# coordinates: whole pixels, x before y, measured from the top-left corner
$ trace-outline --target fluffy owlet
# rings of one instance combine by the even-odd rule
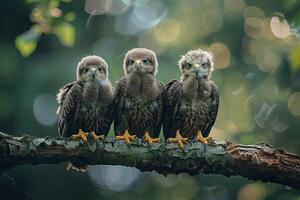
[[[163,86],[156,78],[158,64],[156,56],[154,52],[150,50],[142,48],[137,48],[128,51],[124,59],[123,66],[125,75],[122,79],[118,81],[116,88],[114,105],[115,103],[116,115],[114,119],[114,127],[117,140],[123,140],[127,143],[135,139],[136,135],[139,138],[143,138],[146,143],[160,142],[159,135],[162,124],[163,100],[162,94]]]
[[[211,80],[211,76],[213,69],[213,65],[212,56],[209,52],[199,49],[197,50],[191,50],[179,60],[179,68],[181,73],[181,77],[180,81],[174,80],[170,81],[165,87],[165,103],[164,136],[168,141],[178,143],[182,149],[189,139],[195,139],[207,145],[207,138],[215,122],[217,116],[219,104],[219,94],[218,89],[214,82]]]
[[[58,132],[63,137],[68,137],[73,136],[73,138],[80,138],[86,142],[88,133],[91,132],[94,140],[103,139],[108,133],[113,120],[112,113],[113,89],[109,79],[108,78],[108,65],[101,57],[95,56],[86,56],[77,64],[77,80],[62,87],[57,96],[59,107],[57,111],[58,115]]]

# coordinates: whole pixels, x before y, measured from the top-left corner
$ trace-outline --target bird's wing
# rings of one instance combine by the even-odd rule
[[[160,93],[157,99],[158,108],[157,110],[156,117],[156,121],[154,133],[154,137],[159,137],[159,134],[163,123],[164,115],[164,93],[163,95],[164,89],[164,84],[159,81],[157,81],[159,90],[159,94]]]
[[[78,116],[79,108],[81,102],[82,94],[82,87],[79,81],[78,81],[71,83],[64,86],[60,91],[58,95],[57,94],[59,104],[58,115],[58,131],[61,137],[68,137],[75,133],[73,132],[75,131],[74,126],[76,122]]]
[[[112,103],[108,105],[101,111],[101,112],[99,116],[99,123],[97,123],[97,132],[95,133],[107,136],[108,133],[110,129],[114,116],[113,105]]]
[[[170,133],[171,129],[172,126],[174,122],[174,118],[177,112],[178,107],[182,94],[182,87],[181,83],[177,80],[172,80],[164,86],[164,120],[163,127],[164,137],[167,138],[171,137]]]
[[[66,96],[66,95],[70,89],[77,81],[75,81],[70,83],[69,83],[65,85],[60,89],[58,94],[57,95],[57,101],[59,105],[59,106],[56,113],[59,114],[62,103],[64,100]]]
[[[125,97],[126,85],[126,80],[124,76],[123,78],[118,81],[116,85],[115,93],[113,103],[114,116],[113,114],[114,122],[114,132],[117,134],[119,134],[119,132],[125,131],[120,129],[124,129],[129,125],[125,124],[120,124],[122,123],[126,123],[127,121],[125,117],[123,115],[123,106]]]
[[[112,99],[112,101],[107,105],[100,110],[97,126],[97,132],[95,133],[99,134],[107,136],[107,135],[109,131],[114,118],[114,105],[113,101],[115,99]],[[114,98],[114,88],[112,88],[112,92],[113,98]]]
[[[205,137],[207,137],[209,134],[216,120],[218,112],[219,104],[219,92],[218,87],[214,84],[216,83],[211,82],[212,89],[211,92],[211,97],[210,95],[211,100],[211,104],[209,110],[210,120],[211,120],[210,122],[202,132],[202,135]]]

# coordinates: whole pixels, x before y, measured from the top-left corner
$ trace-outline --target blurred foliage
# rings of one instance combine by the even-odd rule
[[[296,71],[299,67],[300,69],[300,43],[299,45],[292,49],[289,55],[289,59],[291,64],[291,69],[292,67],[293,71]]]
[[[154,49],[158,56],[159,66],[158,78],[165,83],[180,76],[177,63],[181,55],[192,49],[201,48],[210,50],[214,55],[216,69],[212,77],[220,89],[221,102],[219,115],[211,134],[214,138],[249,144],[265,142],[292,152],[300,154],[300,48],[299,32],[300,20],[300,2],[296,0],[283,1],[237,0],[188,0],[184,1],[176,0],[88,0],[84,1],[33,0],[29,1],[3,1],[0,8],[1,31],[0,40],[0,131],[18,135],[29,133],[40,137],[49,135],[56,136],[56,105],[55,96],[61,86],[76,79],[75,67],[83,56],[90,54],[100,55],[108,62],[110,79],[114,83],[123,76],[122,59],[128,50],[135,47],[144,47]],[[226,177],[215,175],[202,175],[191,177],[183,174],[164,177],[155,173],[137,173],[133,170],[124,171],[120,168],[105,167],[92,169],[86,174],[65,171],[64,164],[57,166],[21,166],[11,170],[0,176],[0,187],[1,199],[160,199],[242,199],[257,200],[261,199],[296,200],[300,199],[300,192],[283,186],[250,181],[240,177]]]
[[[34,5],[30,15],[30,19],[33,24],[30,29],[16,38],[15,44],[22,56],[26,57],[32,54],[35,50],[39,41],[41,34],[55,34],[58,38],[62,46],[70,47],[74,45],[75,37],[75,30],[74,26],[69,23],[74,20],[76,16],[74,12],[63,13],[63,12],[59,7],[61,3],[69,3],[73,0],[27,0],[26,3]]]

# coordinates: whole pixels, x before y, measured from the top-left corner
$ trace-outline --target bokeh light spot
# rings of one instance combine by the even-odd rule
[[[241,188],[239,191],[237,195],[237,200],[263,200],[266,195],[266,189],[263,184],[255,183],[253,184],[248,184]]]
[[[284,19],[282,19],[277,16],[273,16],[271,19],[271,27],[272,33],[273,33],[275,37],[281,38],[285,38],[289,36],[290,34],[290,28],[288,22]]]
[[[55,96],[51,94],[48,93],[44,93],[39,95],[35,98],[33,105],[33,112],[34,116],[38,122],[44,125],[49,126],[53,125],[56,121],[57,117],[56,113],[57,105]]]
[[[110,14],[111,15],[119,15],[123,13],[127,10],[128,7],[129,6],[122,1],[118,0],[107,0],[106,5],[105,3],[105,8],[106,12]]]
[[[91,15],[100,15],[105,13],[106,1],[107,0],[86,0],[85,5],[85,11]]]
[[[214,58],[215,68],[225,68],[229,66],[230,62],[230,51],[228,47],[225,44],[221,43],[212,43],[214,44],[210,45],[209,49],[213,54]]]
[[[296,116],[300,116],[300,92],[295,92],[289,97],[288,102],[288,109],[290,113]]]
[[[138,35],[145,32],[146,31],[151,29],[157,25],[163,19],[164,19],[167,14],[167,9],[166,5],[159,1],[150,2],[148,1],[138,1],[136,2],[138,3],[134,4],[134,8],[131,12],[127,12],[117,17],[114,25],[114,29],[119,33],[125,35]]]
[[[119,166],[109,166],[99,165],[97,166],[89,166],[87,170],[87,172],[90,178],[95,185],[99,188],[114,191],[123,191],[127,190],[134,181],[139,177],[141,173],[138,169],[134,168]]]
[[[277,68],[280,64],[281,63],[281,59],[280,56],[269,48],[266,48],[264,52],[264,61],[267,67],[273,70],[277,69]]]
[[[248,49],[251,55],[256,56],[263,56],[264,48],[265,48],[265,44],[262,43],[258,40],[249,40],[248,47]]]
[[[249,17],[245,19],[244,28],[245,31],[247,35],[251,38],[252,38],[256,39],[261,37],[262,35],[262,26],[264,21],[261,19],[257,17]]]
[[[246,4],[244,0],[225,0],[224,3],[225,8],[233,12],[242,12],[244,8],[246,5]]]
[[[61,9],[57,8],[53,8],[50,12],[50,15],[54,17],[59,17],[63,14],[62,13]]]
[[[263,20],[265,18],[265,14],[263,10],[257,7],[253,6],[249,6],[245,8],[244,13],[244,17],[245,19],[249,17],[255,17],[259,18]]]
[[[257,65],[260,70],[264,72],[272,72],[276,70],[281,63],[281,59],[279,55],[272,50],[273,49],[266,47],[262,55],[257,55],[256,60]]]
[[[154,30],[154,37],[159,41],[163,43],[168,43],[174,41],[178,37],[180,30],[180,26],[177,22],[176,20],[168,18],[161,22]]]
[[[263,35],[267,38],[270,39],[274,39],[274,38],[271,28],[270,24],[271,22],[271,18],[266,18],[263,20],[262,31]]]

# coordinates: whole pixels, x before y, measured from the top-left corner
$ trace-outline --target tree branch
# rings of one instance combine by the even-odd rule
[[[21,164],[50,164],[65,162],[69,161],[77,163],[93,165],[97,164],[108,165],[120,165],[139,168],[142,171],[150,171],[155,170],[162,174],[180,173],[185,172],[191,175],[202,173],[209,174],[213,173],[227,176],[238,175],[251,179],[284,184],[295,188],[300,189],[300,156],[292,154],[265,144],[253,145],[243,145],[222,141],[213,141],[206,146],[198,142],[187,145],[185,150],[181,150],[174,144],[167,144],[163,143],[147,145],[140,140],[127,145],[122,141],[113,141],[107,138],[105,142],[85,142],[67,139],[55,138],[48,137],[42,138],[38,138],[27,135],[20,137],[14,137],[0,132],[0,171],[6,170]]]

